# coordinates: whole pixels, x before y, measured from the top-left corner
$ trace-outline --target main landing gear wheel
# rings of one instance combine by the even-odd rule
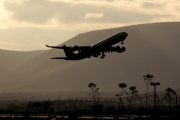
[[[104,54],[100,57],[102,59],[106,56]]]

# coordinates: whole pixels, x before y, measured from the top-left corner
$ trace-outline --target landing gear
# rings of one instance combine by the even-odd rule
[[[105,56],[104,52],[102,52],[102,56],[99,58],[103,59]]]
[[[98,57],[98,55],[96,54],[94,55],[92,56],[94,57]]]
[[[95,54],[94,53],[93,57],[99,57],[100,54],[102,56],[99,58],[103,59],[105,56],[104,52],[101,53]]]
[[[103,55],[99,58],[103,59],[105,56],[106,55]]]

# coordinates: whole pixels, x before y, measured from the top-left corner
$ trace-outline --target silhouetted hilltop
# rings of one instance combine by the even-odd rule
[[[40,54],[35,55],[30,59],[26,59],[27,56],[17,57],[21,53],[16,52],[12,53],[13,55],[11,59],[6,56],[0,58],[5,60],[1,61],[0,60],[0,64],[6,65],[4,69],[12,69],[12,66],[18,66],[18,68],[13,71],[4,73],[0,83],[0,90],[3,91],[51,91],[55,90],[60,91],[60,90],[85,91],[89,91],[88,84],[92,82],[96,83],[100,90],[101,91],[115,91],[115,94],[119,92],[120,90],[118,86],[119,83],[125,83],[128,85],[127,89],[131,86],[136,86],[137,90],[142,93],[146,92],[146,87],[143,79],[143,75],[150,73],[154,76],[153,81],[155,82],[157,81],[161,83],[161,85],[157,87],[157,90],[164,90],[168,87],[175,89],[180,87],[180,73],[179,75],[180,67],[180,55],[179,53],[180,49],[179,44],[180,46],[180,22],[171,22],[169,23],[159,23],[136,25],[129,26],[95,31],[91,31],[86,33],[82,33],[61,44],[62,45],[90,45],[118,32],[122,32],[124,31],[129,34],[124,43],[126,50],[124,53],[112,53],[106,54],[105,59],[96,58],[86,59],[78,61],[52,60],[51,57],[61,56],[65,56],[63,50],[55,49],[46,50],[46,51]],[[150,91],[152,91],[152,87],[150,85]],[[17,60],[21,63],[16,64]]]

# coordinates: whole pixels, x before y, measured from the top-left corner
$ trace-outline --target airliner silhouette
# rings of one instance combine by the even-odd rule
[[[59,46],[52,46],[46,45],[47,47],[59,49],[63,49],[65,53],[66,57],[54,57],[50,59],[57,59],[74,60],[79,60],[87,58],[102,56],[99,58],[104,58],[106,52],[116,52],[121,53],[125,51],[126,50],[125,47],[116,46],[112,46],[115,44],[119,42],[121,42],[121,44],[124,44],[124,41],[128,35],[126,32],[121,32],[116,34],[115,34],[109,37],[94,44],[89,46],[76,46],[78,45],[72,46],[65,46],[67,45]]]

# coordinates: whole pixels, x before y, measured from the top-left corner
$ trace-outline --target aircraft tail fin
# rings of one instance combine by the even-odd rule
[[[51,59],[72,59],[75,54],[75,52],[74,54],[71,47],[66,47],[65,45],[61,46],[52,46],[46,45],[46,47],[54,48],[59,49],[63,49],[66,56],[67,57],[55,57]]]
[[[72,51],[71,48],[67,47],[68,48],[63,48],[64,51],[67,58],[71,58],[75,55]]]

